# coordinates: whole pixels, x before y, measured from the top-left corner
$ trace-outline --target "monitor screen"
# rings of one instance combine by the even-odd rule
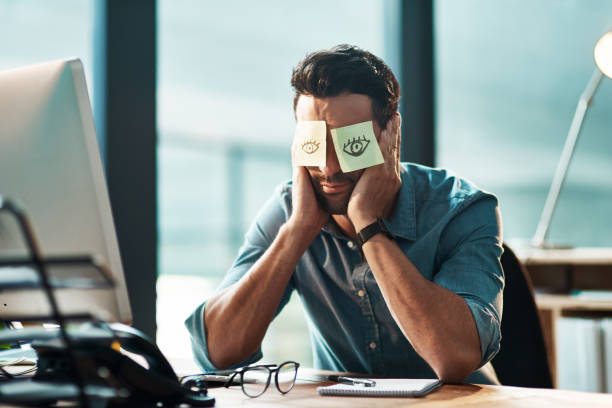
[[[115,290],[101,289],[56,289],[60,311],[67,314],[91,313],[110,321],[131,322],[131,311],[115,231],[82,64],[78,59],[53,61],[23,68],[0,72],[0,196],[20,204],[30,218],[43,256],[48,257],[71,256],[89,256],[97,258],[109,269],[116,284]],[[7,317],[49,314],[50,310],[47,300],[40,290],[1,290],[0,295],[0,319]],[[0,214],[0,260],[27,255],[27,250],[17,224],[6,212]],[[18,275],[19,269],[12,268],[7,272]]]

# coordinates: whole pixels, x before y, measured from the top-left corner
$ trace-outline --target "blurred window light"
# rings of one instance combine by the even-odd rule
[[[343,43],[358,45],[384,58],[384,5],[390,1],[348,0],[303,2],[280,0],[261,2],[229,1],[215,2],[159,0],[158,5],[158,165],[160,283],[175,282],[167,287],[181,288],[177,281],[183,275],[187,286],[196,277],[211,283],[200,285],[210,290],[200,293],[191,292],[196,299],[183,302],[192,306],[206,299],[231,265],[250,223],[277,185],[291,177],[290,148],[294,132],[293,95],[290,83],[292,68],[309,52]],[[264,343],[264,354],[267,360],[297,359],[304,364],[311,360],[304,319],[294,294],[292,301],[274,323]],[[191,354],[182,320],[187,316],[177,316],[162,306],[170,303],[161,297],[158,301],[158,342],[164,351],[184,350],[185,358]],[[183,296],[183,292],[157,289],[160,296]]]
[[[55,59],[74,57],[78,57],[83,63],[91,101],[93,88],[93,26],[94,0],[55,0],[51,2],[44,0],[1,0],[0,6],[0,70],[12,69]]]
[[[593,46],[612,23],[612,3],[600,0],[591,2],[553,1],[534,2],[523,0],[512,2],[491,2],[484,0],[437,0],[435,4],[436,118],[437,165],[452,169],[499,196],[504,224],[504,238],[529,238],[534,234],[579,96],[594,69]],[[550,242],[578,246],[609,246],[612,242],[612,221],[609,204],[612,200],[612,117],[609,113],[612,106],[612,83],[604,81],[595,97],[562,192],[549,235]]]

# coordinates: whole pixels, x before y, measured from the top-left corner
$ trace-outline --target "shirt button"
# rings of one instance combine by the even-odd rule
[[[374,350],[376,348],[376,344],[375,342],[371,342],[369,345],[370,349]]]
[[[358,294],[359,297],[363,297],[365,294],[366,293],[362,290],[359,290],[357,294]]]
[[[350,249],[354,249],[355,247],[355,243],[352,241],[348,241],[347,245]]]

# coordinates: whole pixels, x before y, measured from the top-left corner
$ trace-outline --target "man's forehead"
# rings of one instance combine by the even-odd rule
[[[309,95],[301,95],[297,101],[296,110],[296,119],[299,121],[325,121],[328,128],[334,128],[346,126],[366,121],[373,120],[372,99],[366,95],[350,93],[345,93],[337,96],[320,98]]]

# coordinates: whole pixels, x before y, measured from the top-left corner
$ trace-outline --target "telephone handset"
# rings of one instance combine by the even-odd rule
[[[206,390],[192,390],[181,385],[174,371],[157,346],[145,335],[132,327],[117,323],[103,326],[95,325],[84,325],[77,329],[68,330],[77,364],[76,369],[79,373],[88,398],[108,402],[109,406],[129,406],[161,403],[165,406],[177,406],[184,403],[193,406],[214,406],[215,399],[207,395]],[[71,362],[68,358],[65,347],[56,338],[31,342],[38,356],[38,369],[34,377],[30,379],[13,380],[0,383],[0,402],[28,404],[49,404],[64,400],[78,400],[80,395]],[[119,347],[127,352],[142,356],[148,366],[147,368],[120,352]]]

